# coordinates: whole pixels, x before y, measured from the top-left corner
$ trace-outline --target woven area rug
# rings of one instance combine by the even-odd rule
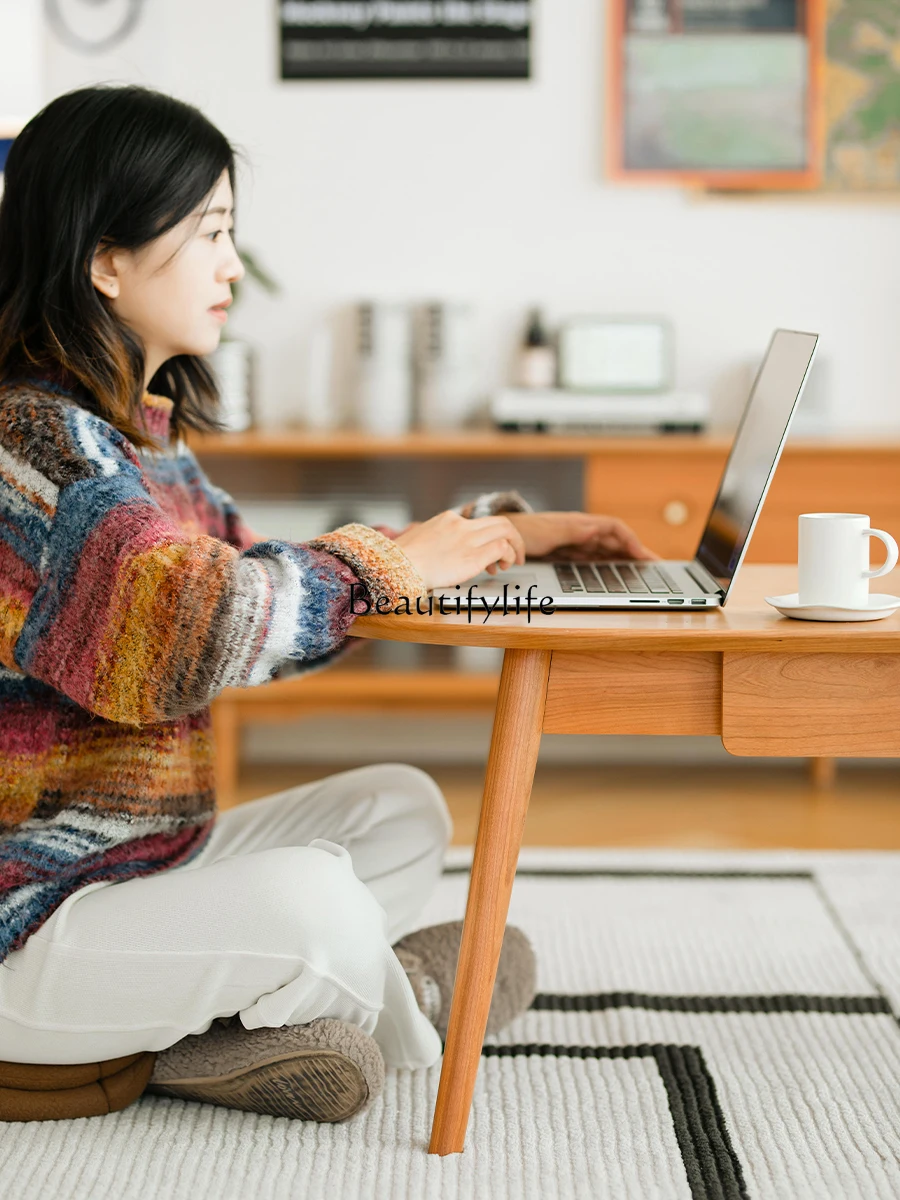
[[[93,1119],[0,1126],[0,1197],[115,1198],[390,1200],[574,1197],[677,1200],[752,1197],[762,1200],[895,1200],[900,1186],[900,854],[713,853],[558,851],[528,849],[522,855],[509,918],[530,934],[539,955],[539,995],[533,1008],[485,1046],[464,1153],[440,1159],[425,1152],[440,1070],[389,1072],[385,1093],[365,1115],[341,1125],[323,1127],[146,1095],[121,1113]],[[468,852],[455,850],[422,925],[462,915],[466,898]]]

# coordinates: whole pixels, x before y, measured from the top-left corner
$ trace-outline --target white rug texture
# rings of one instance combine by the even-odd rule
[[[318,1125],[147,1095],[120,1113],[90,1119],[0,1125],[0,1196],[10,1200],[171,1197],[175,1200],[495,1200],[563,1197],[621,1200],[895,1200],[900,1191],[900,853],[707,853],[528,850],[522,852],[509,918],[530,936],[538,954],[540,991],[533,1007],[484,1047],[464,1153],[440,1158],[426,1153],[440,1071],[389,1071],[384,1094],[364,1115],[340,1125]],[[422,925],[462,916],[467,895],[469,850],[454,850]]]

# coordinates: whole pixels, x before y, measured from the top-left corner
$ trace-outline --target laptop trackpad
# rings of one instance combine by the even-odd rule
[[[502,596],[504,585],[508,588],[507,595],[515,594],[517,584],[522,594],[526,594],[529,587],[533,586],[537,587],[537,577],[533,571],[525,569],[509,569],[499,572],[494,576],[484,573],[471,580],[472,585],[477,587],[480,594]],[[460,590],[464,594],[467,590],[467,585],[463,585]]]

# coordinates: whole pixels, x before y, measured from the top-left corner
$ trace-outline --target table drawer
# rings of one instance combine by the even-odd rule
[[[895,757],[900,753],[900,732],[896,717],[900,696],[900,659],[897,654],[754,652],[734,652],[723,655],[722,734],[726,750],[735,755]]]

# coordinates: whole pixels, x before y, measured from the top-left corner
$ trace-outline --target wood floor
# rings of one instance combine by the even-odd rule
[[[748,766],[666,766],[538,767],[524,835],[525,844],[552,846],[731,848],[900,849],[900,767],[840,767],[833,788],[815,788],[803,766]],[[479,767],[428,767],[444,792],[455,823],[454,844],[471,844],[475,839],[483,776]],[[300,765],[244,765],[237,791],[241,803],[342,770],[337,764]]]

